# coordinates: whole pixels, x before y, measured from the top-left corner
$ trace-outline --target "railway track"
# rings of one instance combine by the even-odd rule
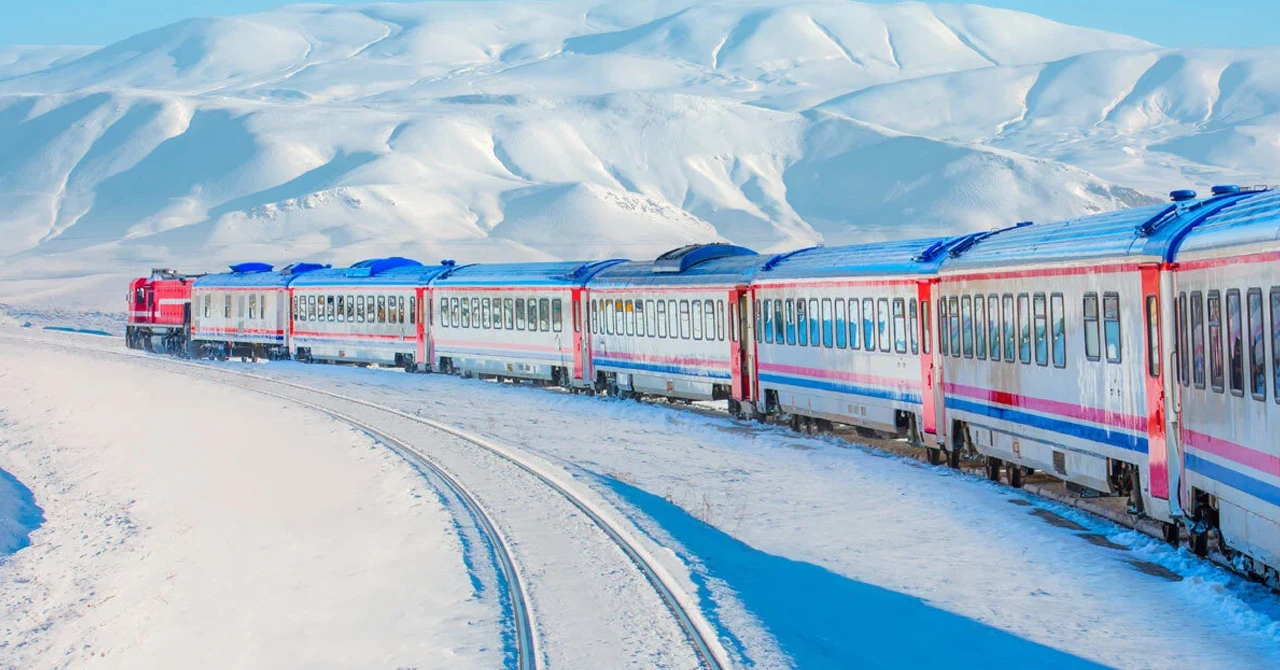
[[[356,418],[346,412],[278,389],[311,394],[418,424],[460,440],[514,466],[558,494],[596,527],[630,560],[661,599],[686,638],[701,668],[721,670],[732,665],[713,627],[704,617],[700,608],[621,520],[576,489],[580,488],[565,471],[537,460],[521,451],[454,426],[366,400],[248,372],[223,369],[199,363],[114,348],[0,333],[0,337],[56,348],[68,348],[125,359],[165,371],[186,371],[191,376],[244,389],[313,409],[368,434],[445,484],[466,508],[493,543],[506,584],[516,631],[517,667],[522,670],[542,667],[542,659],[525,589],[507,543],[485,511],[457,478],[421,451],[367,421]],[[258,385],[279,387],[275,391]]]

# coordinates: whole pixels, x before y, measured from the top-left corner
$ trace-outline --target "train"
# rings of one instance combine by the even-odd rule
[[[1207,198],[1189,190],[1173,191],[1170,202],[1048,223],[1023,222],[984,232],[763,254],[732,244],[687,245],[649,261],[609,260],[428,265],[402,257],[370,259],[345,268],[300,262],[278,270],[264,263],[241,263],[222,273],[184,276],[164,269],[130,284],[127,346],[189,356],[261,358],[384,366],[559,386],[577,393],[680,401],[724,401],[732,415],[814,432],[844,425],[864,434],[897,436],[922,449],[934,465],[981,459],[990,478],[1018,486],[1030,472],[1048,473],[1082,494],[1124,497],[1131,513],[1158,521],[1166,540],[1207,556],[1212,544],[1240,571],[1280,588],[1280,410],[1280,193],[1266,187],[1219,186]]]

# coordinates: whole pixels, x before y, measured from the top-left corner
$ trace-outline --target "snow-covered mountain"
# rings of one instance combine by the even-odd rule
[[[242,17],[188,20],[99,48],[0,48],[0,301],[66,300],[88,307],[115,306],[123,277],[159,264],[200,271],[238,260],[347,262],[379,254],[474,260],[624,256],[647,257],[684,242],[726,239],[767,250],[995,226],[1016,220],[1047,219],[1150,202],[1174,187],[1265,182],[1280,173],[1280,50],[1168,50],[1133,38],[1058,24],[1035,16],[977,6],[770,0],[502,0],[332,7],[308,4]]]

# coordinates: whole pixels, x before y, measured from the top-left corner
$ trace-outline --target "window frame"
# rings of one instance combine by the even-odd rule
[[[835,320],[834,307],[830,298],[823,298],[820,303],[821,329],[821,340],[823,348],[835,348]]]
[[[1246,382],[1249,394],[1256,400],[1265,402],[1267,397],[1267,370],[1266,333],[1264,329],[1266,324],[1265,305],[1261,288],[1251,287],[1246,290],[1244,309],[1246,313],[1246,345],[1250,351],[1247,360]],[[1254,298],[1257,298],[1257,311],[1254,310]],[[1257,391],[1260,385],[1261,392]]]
[[[1242,398],[1245,394],[1244,380],[1245,380],[1243,341],[1244,343],[1242,304],[1240,289],[1228,289],[1226,293],[1226,327],[1227,331],[1226,350],[1228,386],[1232,395]],[[1235,306],[1235,322],[1233,325],[1232,308],[1233,302]],[[1235,373],[1239,369],[1239,384],[1237,387]],[[1238,358],[1235,347],[1236,343],[1240,345]]]
[[[835,348],[842,349],[848,349],[848,325],[847,302],[844,298],[835,298],[833,301],[833,322],[832,327],[834,331],[834,342]]]
[[[1122,321],[1122,305],[1119,293],[1114,291],[1102,293],[1101,312],[1103,354],[1108,364],[1123,364],[1123,341],[1124,333]],[[1111,335],[1108,325],[1115,322],[1115,358],[1111,354]],[[1116,307],[1114,320],[1108,316],[1108,301],[1113,301]]]
[[[1208,292],[1206,303],[1206,319],[1208,335],[1207,343],[1209,367],[1209,380],[1210,388],[1216,393],[1226,393],[1226,383],[1225,360],[1223,356],[1223,311],[1221,291],[1215,289]]]
[[[1034,362],[1041,367],[1048,367],[1050,360],[1050,354],[1048,304],[1046,294],[1042,292],[1035,292],[1032,297],[1032,329]]]
[[[1069,363],[1065,308],[1065,295],[1061,292],[1054,292],[1049,295],[1050,333],[1050,355],[1054,368],[1065,369]]]
[[[973,359],[975,355],[974,334],[974,326],[973,303],[972,296],[967,294],[960,297],[961,352],[964,358],[969,359]]]
[[[1016,297],[1017,325],[1018,333],[1018,362],[1024,365],[1030,365],[1033,358],[1032,327],[1030,293],[1019,293]]]
[[[892,330],[893,348],[896,353],[905,354],[908,349],[908,339],[906,313],[906,300],[903,298],[893,298],[891,305]]]

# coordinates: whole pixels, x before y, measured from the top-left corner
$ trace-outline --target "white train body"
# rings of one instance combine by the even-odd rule
[[[226,352],[259,353],[266,355],[284,354],[287,350],[290,311],[289,284],[295,278],[321,267],[313,264],[297,264],[276,272],[269,264],[246,263],[233,266],[230,273],[204,275],[195,281],[192,291],[192,340],[200,346],[218,345]]]
[[[603,271],[590,283],[589,310],[591,364],[598,386],[623,392],[692,400],[732,400],[740,403],[749,399],[751,371],[749,333],[745,333],[748,283],[751,277],[767,259],[740,247],[720,245],[680,248],[652,262],[619,263]]]
[[[1253,561],[1280,569],[1280,215],[1280,194],[1263,193],[1224,211],[1190,233],[1178,254],[1173,286],[1177,302],[1172,366],[1177,368],[1181,446],[1183,450],[1183,500],[1189,514],[1214,515],[1225,543]]]
[[[291,354],[298,359],[385,365],[415,369],[426,359],[426,345],[429,335],[424,303],[429,297],[427,288],[432,278],[447,270],[450,266],[427,266],[401,258],[367,260],[350,268],[320,270],[306,274],[291,284],[291,314],[289,345]]]

